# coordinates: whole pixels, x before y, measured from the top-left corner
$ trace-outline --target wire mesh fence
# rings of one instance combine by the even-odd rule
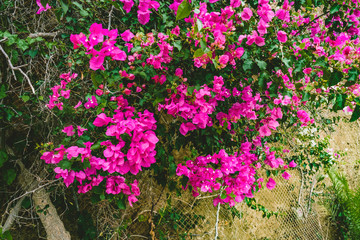
[[[152,233],[152,239],[250,239],[285,239],[304,240],[329,239],[326,220],[324,217],[327,213],[313,203],[318,193],[317,181],[315,177],[306,178],[304,173],[302,175],[299,169],[288,171],[292,176],[288,181],[279,176],[273,177],[278,184],[274,190],[263,189],[254,196],[259,200],[256,204],[264,207],[265,211],[253,210],[246,203],[242,202],[231,208],[225,205],[217,206],[213,206],[213,196],[206,196],[194,198],[189,194],[183,194],[180,196],[164,192],[162,188],[152,186],[147,192],[147,197],[155,200],[156,206],[152,208],[154,218],[143,218],[143,221],[147,223],[151,222],[152,227],[148,230]],[[273,212],[277,214],[268,218],[263,218],[264,211]],[[149,182],[145,181],[142,185],[149,187]],[[145,209],[138,216],[145,213]],[[139,221],[139,217],[135,220]]]

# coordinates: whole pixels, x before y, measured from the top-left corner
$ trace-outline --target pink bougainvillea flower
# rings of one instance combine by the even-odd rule
[[[267,181],[266,187],[270,190],[274,189],[276,185],[276,182],[273,180],[275,179],[269,178],[268,183]]]
[[[230,5],[232,8],[236,8],[241,6],[241,0],[230,0]]]
[[[82,105],[82,102],[80,100],[74,107],[74,109],[76,109]]]
[[[129,204],[132,208],[133,207],[132,203],[136,202],[139,200],[134,196],[136,195],[129,195],[128,198]]]
[[[70,90],[65,90],[67,91],[61,90],[61,96],[62,96],[66,99],[68,99],[70,96]]]
[[[80,47],[80,45],[85,43],[87,38],[85,34],[83,33],[79,33],[81,34],[71,34],[70,36],[70,40],[74,45],[73,44],[73,49],[76,49]]]
[[[267,125],[264,125],[260,127],[259,130],[259,135],[260,137],[269,136],[271,135],[271,131]]]
[[[293,161],[292,160],[289,164],[289,167],[293,168],[297,166],[297,164]]]
[[[252,45],[254,43],[259,46],[264,46],[265,44],[265,39],[262,37],[258,35],[257,31],[253,31],[252,35],[248,35],[247,38],[248,39],[246,43],[248,45]]]
[[[229,60],[229,56],[227,55],[221,55],[219,58],[219,62],[222,66],[222,68],[224,68],[228,62]]]
[[[214,3],[220,0],[209,0],[210,3]]]
[[[148,23],[150,19],[150,14],[151,12],[147,10],[148,11],[138,11],[138,20],[140,24],[144,25]]]
[[[85,108],[87,109],[92,108],[96,108],[94,107],[98,106],[97,100],[95,96],[90,96],[92,97],[88,98],[88,100],[84,105]]]
[[[127,14],[128,13],[130,12],[132,7],[134,4],[133,0],[120,0],[120,3],[121,1],[124,5],[123,8]]]
[[[241,17],[243,21],[247,21],[251,19],[249,18],[251,18],[253,14],[251,9],[249,8],[244,8],[242,14],[241,12]]]
[[[82,136],[84,132],[85,131],[89,130],[85,128],[80,127],[82,126],[77,126],[77,130],[78,136]]]
[[[304,74],[310,74],[312,72],[312,68],[305,68],[303,71]]]
[[[280,42],[285,43],[287,40],[287,36],[286,32],[285,32],[281,30],[279,32],[278,30],[277,37]]]
[[[96,95],[101,96],[103,95],[104,91],[102,89],[98,89],[95,91]]]
[[[175,71],[175,75],[179,77],[182,77],[183,73],[183,70],[181,68],[177,68]]]
[[[126,53],[122,50],[121,50],[117,47],[112,47],[111,52],[110,50],[110,55],[113,60],[125,61],[127,57]],[[103,69],[101,68],[100,68],[101,70]]]
[[[179,36],[180,32],[180,29],[178,25],[176,27],[171,30],[171,34],[178,36]]]
[[[95,71],[99,69],[104,70],[105,70],[104,66],[103,65],[104,59],[105,61],[105,56],[103,55],[97,55],[99,56],[95,56],[91,58],[90,63],[90,69],[95,70]]]
[[[127,42],[131,41],[131,39],[135,36],[129,29],[125,31],[121,34],[122,39]]]
[[[67,136],[73,136],[75,133],[74,129],[72,125],[66,127],[61,131],[67,134]]]
[[[39,14],[44,11],[48,11],[46,10],[51,9],[51,6],[48,4],[47,3],[45,8],[41,3],[41,0],[36,0],[37,5],[39,6],[39,11],[38,9],[37,14]]]
[[[90,44],[93,46],[97,45],[99,43],[104,41],[104,31],[102,27],[102,24],[94,23],[90,26],[89,30],[90,32],[89,39],[88,39]]]
[[[284,171],[284,174],[283,172],[282,177],[287,180],[292,176],[288,173],[289,172]]]
[[[105,113],[100,113],[94,121],[93,124],[98,127],[106,126],[109,122],[110,124],[111,118],[109,117],[107,117]]]

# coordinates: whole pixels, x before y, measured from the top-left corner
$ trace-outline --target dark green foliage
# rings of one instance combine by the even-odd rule
[[[347,178],[335,168],[331,168],[328,173],[333,185],[335,197],[332,214],[334,219],[337,223],[338,233],[342,239],[360,239],[360,187],[353,189],[349,186]]]

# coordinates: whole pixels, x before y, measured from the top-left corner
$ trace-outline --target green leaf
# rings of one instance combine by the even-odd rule
[[[250,59],[246,59],[244,62],[243,67],[244,71],[246,71],[252,69],[253,60],[252,62]]]
[[[0,90],[0,99],[2,99],[6,97],[7,96],[6,92],[7,91],[6,86],[7,85],[2,84],[4,85],[1,85]]]
[[[120,199],[119,199],[117,203],[119,209],[124,210],[126,209],[126,205],[125,200],[124,198]]]
[[[358,78],[359,74],[358,70],[353,67],[353,68],[350,69],[348,73],[349,76],[348,81],[356,81]]]
[[[101,200],[105,200],[105,195],[103,194],[101,194],[100,197]]]
[[[181,41],[179,40],[174,42],[174,45],[180,52],[182,48]]]
[[[17,42],[17,46],[23,51],[27,50],[29,47],[29,45],[25,40],[21,39]]]
[[[21,96],[22,100],[25,102],[29,101],[30,97],[26,95],[22,95],[24,96]]]
[[[191,6],[188,1],[189,0],[184,0],[179,6],[177,11],[176,20],[180,20],[185,18],[189,16],[191,12]]]
[[[284,63],[286,67],[290,68],[292,66],[290,64],[291,60],[286,58],[284,58],[283,60],[283,64]]]
[[[72,162],[65,160],[63,160],[58,163],[58,167],[61,167],[59,168],[66,170],[64,169],[69,169],[67,170],[71,169],[72,163]]]
[[[10,232],[11,231],[7,231],[2,234],[2,239],[11,240],[13,240],[12,236]]]
[[[39,50],[34,50],[30,49],[28,52],[28,55],[32,58],[33,58],[37,55],[38,51]]]
[[[197,19],[196,22],[198,32],[199,32],[203,29],[203,25],[201,20]]]
[[[310,98],[311,94],[309,92],[305,92],[302,97],[302,101],[308,101]]]
[[[335,85],[341,81],[343,77],[343,73],[337,70],[335,70],[335,71],[331,73],[330,78],[328,82],[328,85],[329,87]]]
[[[205,54],[203,50],[200,48],[196,50],[194,54],[194,58],[202,56],[204,54]]]
[[[65,14],[66,14],[69,8],[69,7],[68,3],[63,2],[65,1],[60,1],[60,4],[62,9],[64,13]]]
[[[189,95],[189,96],[193,95],[194,89],[195,91],[195,86],[192,86],[187,88],[187,92]]]
[[[9,169],[4,173],[3,178],[8,185],[9,185],[14,181],[16,177],[16,173],[15,169]]]
[[[97,74],[96,72],[92,72],[91,75],[91,79],[93,83],[96,88],[102,83],[104,78],[103,77],[101,74]]]
[[[0,167],[2,167],[4,163],[8,160],[8,156],[6,152],[1,150],[0,151]]]
[[[142,50],[142,47],[140,46],[138,46],[131,49],[132,54],[133,53],[138,52]]]
[[[201,49],[205,52],[203,53],[207,53],[206,49],[207,49],[207,45],[205,41],[202,39],[201,38],[200,43]],[[210,50],[211,49],[208,50],[209,52]]]
[[[336,96],[336,100],[334,105],[333,108],[334,111],[341,110],[345,107],[345,104],[347,96],[346,94],[337,94]]]
[[[257,60],[255,60],[257,64],[261,70],[265,70],[267,65],[265,61]]]
[[[96,150],[100,148],[101,147],[100,142],[99,142],[95,143],[95,144],[91,146],[91,150]]]
[[[356,106],[350,120],[350,122],[353,122],[357,120],[360,116],[360,106],[358,105],[356,105]]]
[[[330,14],[333,14],[339,11],[341,7],[341,5],[337,4],[333,6],[332,6],[330,10]]]

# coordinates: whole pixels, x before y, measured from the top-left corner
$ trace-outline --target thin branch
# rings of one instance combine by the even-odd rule
[[[31,38],[44,37],[42,38],[51,37],[56,37],[58,33],[59,32],[47,33],[43,32],[39,32],[37,33],[33,33],[29,34],[29,36],[27,37]]]
[[[217,240],[218,236],[218,227],[219,217],[220,207],[220,203],[218,203],[217,210],[216,219],[215,232],[215,236],[214,240]]]
[[[307,215],[310,211],[311,205],[311,199],[313,192],[314,188],[317,183],[316,175],[314,175],[312,182],[311,191],[310,189],[308,204]]]
[[[108,29],[109,31],[111,27],[112,15],[114,8],[114,6],[112,6],[110,12],[109,11],[108,24]]]
[[[16,198],[15,198],[9,202],[8,206],[13,202],[24,197],[37,191],[45,187],[46,186],[47,186],[59,181],[60,179],[61,178],[54,180],[45,184],[41,185],[38,187],[32,190],[26,192],[20,196]]]
[[[27,81],[31,89],[33,94],[35,94],[35,90],[34,87],[33,87],[30,79],[24,71],[19,67],[14,67],[9,57],[5,51],[0,44],[0,50],[3,54],[7,60],[10,67],[12,71],[15,78],[16,78],[14,71],[15,70],[16,70],[20,71]],[[0,42],[4,41],[4,39],[2,40],[0,40]]]
[[[23,201],[25,198],[25,196],[21,197],[14,207],[10,212],[8,217],[5,222],[4,226],[2,227],[2,231],[4,232],[8,231],[11,227],[13,223],[18,216],[18,214],[21,208],[21,205]]]

